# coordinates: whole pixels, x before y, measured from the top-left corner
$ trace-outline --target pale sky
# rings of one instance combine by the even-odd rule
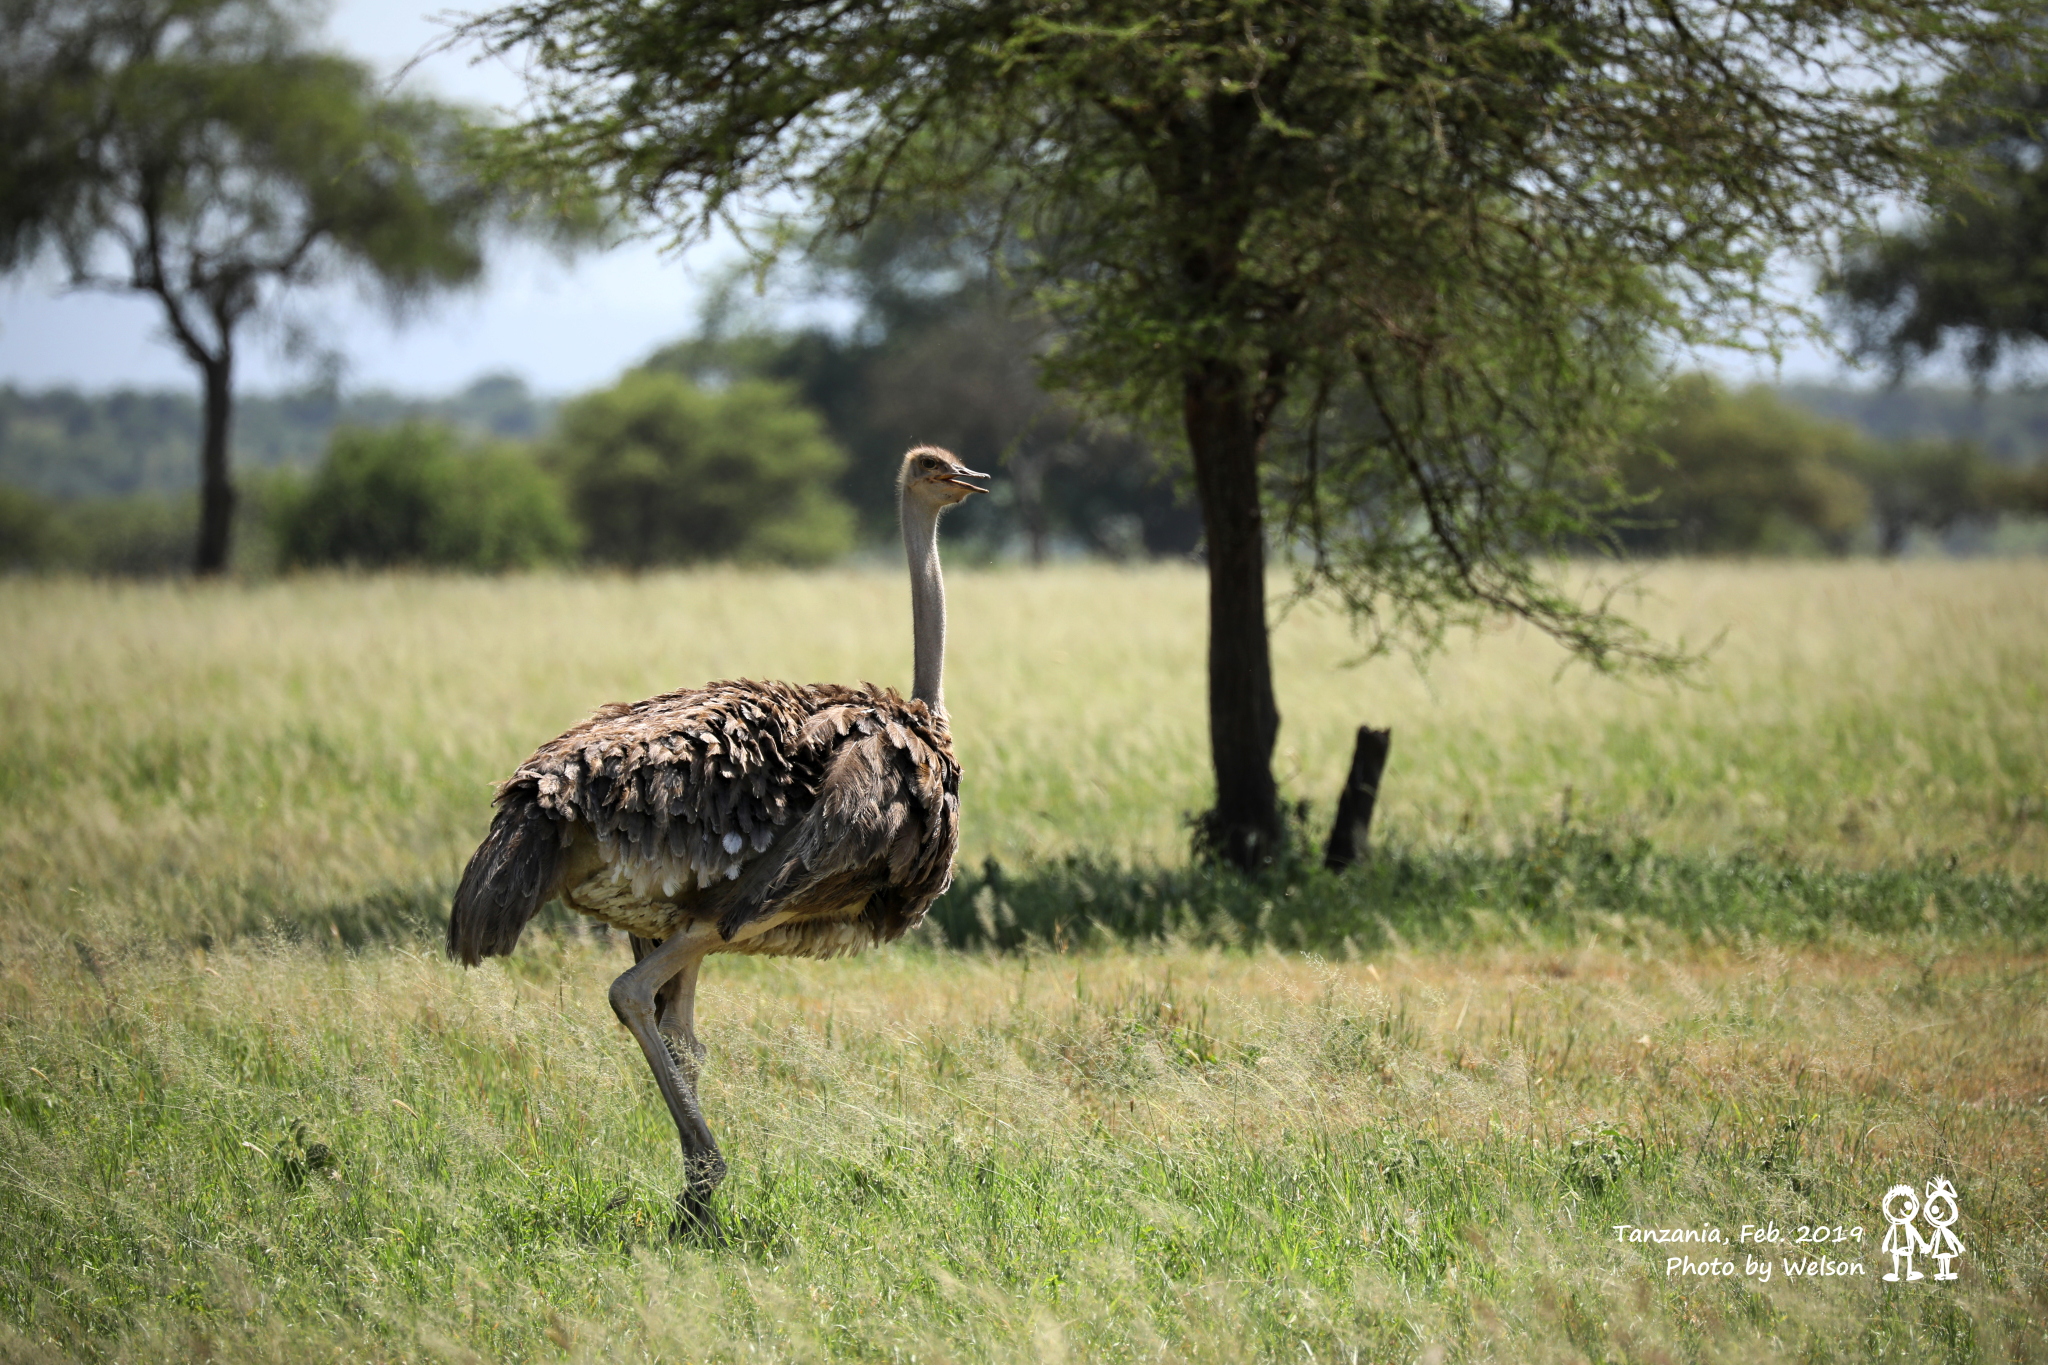
[[[375,387],[422,395],[447,393],[486,373],[513,372],[542,394],[568,394],[604,385],[658,347],[692,331],[707,280],[734,255],[715,243],[676,257],[651,242],[637,241],[567,262],[531,245],[502,246],[493,254],[481,289],[439,298],[422,317],[396,328],[348,285],[296,298],[343,357],[342,382],[350,389]],[[146,297],[66,292],[54,265],[0,283],[0,382],[30,388],[67,384],[86,388],[186,386],[195,382],[192,368],[164,336],[157,305]],[[450,11],[414,0],[338,0],[326,28],[331,40],[387,75],[394,74],[446,32],[436,18]],[[403,77],[405,88],[478,106],[510,109],[523,89],[518,73],[499,63],[473,64],[466,54],[445,53],[422,59]],[[275,340],[249,329],[242,338],[237,385],[245,392],[278,390],[305,381],[307,365],[283,356]],[[1802,346],[1775,372],[1739,357],[1708,360],[1731,378],[1839,379],[1841,367],[1817,349]]]
[[[567,263],[530,244],[501,247],[490,256],[487,277],[479,290],[441,297],[420,318],[396,329],[351,286],[338,286],[312,298],[308,309],[340,345],[347,387],[381,387],[417,394],[445,393],[489,372],[515,372],[541,393],[568,393],[603,385],[660,346],[692,330],[704,283],[732,253],[713,245],[678,259],[648,242],[634,242]],[[123,385],[182,386],[196,382],[189,362],[163,337],[160,308],[146,297],[65,292],[58,269],[48,265],[28,276],[0,282],[0,381],[26,387],[70,384],[94,390]],[[446,11],[411,0],[342,0],[332,11],[326,32],[335,43],[386,74],[395,73],[444,31],[431,17]],[[510,107],[523,89],[516,73],[497,64],[473,65],[462,54],[427,57],[404,77],[404,88],[478,106]],[[252,335],[242,343],[238,377],[243,391],[273,390],[304,381],[307,367],[282,356],[273,339]]]

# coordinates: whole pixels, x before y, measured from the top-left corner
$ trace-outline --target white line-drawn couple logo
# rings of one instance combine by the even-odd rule
[[[1951,1228],[1960,1215],[1956,1189],[1945,1177],[1937,1176],[1927,1183],[1924,1205],[1912,1185],[1899,1184],[1886,1191],[1880,1206],[1890,1225],[1880,1249],[1892,1256],[1893,1269],[1882,1278],[1892,1282],[1920,1280],[1926,1277],[1911,1265],[1916,1251],[1931,1256],[1940,1263],[1934,1280],[1957,1280],[1950,1261],[1965,1250]],[[1931,1236],[1923,1235],[1913,1220],[1923,1211],[1934,1230]]]

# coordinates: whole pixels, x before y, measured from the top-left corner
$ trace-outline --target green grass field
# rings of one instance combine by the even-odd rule
[[[705,972],[706,1107],[734,1166],[720,1199],[735,1236],[716,1250],[665,1236],[680,1165],[665,1111],[603,996],[625,946],[552,916],[509,958],[467,974],[440,959],[435,918],[485,819],[490,783],[593,705],[728,675],[907,681],[908,616],[900,575],[312,579],[222,588],[0,581],[0,1359],[1295,1360],[2048,1360],[2048,563],[1672,565],[1645,574],[1637,614],[1661,635],[1716,647],[1687,687],[1592,677],[1519,628],[1458,640],[1422,674],[1400,659],[1355,666],[1343,622],[1304,607],[1277,627],[1282,782],[1320,828],[1361,722],[1395,727],[1376,863],[1339,879],[1303,864],[1250,884],[1187,865],[1182,815],[1205,803],[1200,574],[1168,568],[955,574],[948,694],[966,775],[962,878],[919,941],[843,964],[716,961]],[[1957,1282],[1885,1285],[1883,1190],[1943,1174],[1962,1191]],[[1824,1254],[1864,1275],[1787,1276],[1800,1226],[1845,1230]],[[1666,1246],[1616,1240],[1614,1226],[1721,1230],[1728,1243]],[[1674,1252],[1736,1273],[1666,1272]],[[1785,1243],[1738,1243],[1743,1227],[1775,1224]]]

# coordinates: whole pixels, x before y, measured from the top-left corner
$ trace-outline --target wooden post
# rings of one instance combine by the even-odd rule
[[[1366,727],[1357,730],[1356,745],[1348,777],[1340,795],[1336,813],[1324,856],[1324,866],[1331,871],[1341,871],[1364,857],[1367,851],[1369,829],[1382,776],[1390,748],[1391,730]]]

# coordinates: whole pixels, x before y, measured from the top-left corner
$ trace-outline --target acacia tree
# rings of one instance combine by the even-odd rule
[[[857,234],[881,213],[960,211],[993,200],[984,226],[1062,327],[1049,378],[1183,433],[1204,520],[1209,581],[1208,701],[1217,801],[1205,824],[1213,848],[1243,868],[1272,856],[1282,835],[1270,757],[1278,726],[1267,643],[1266,558],[1276,515],[1302,556],[1299,585],[1337,594],[1376,642],[1505,612],[1532,620],[1599,665],[1676,660],[1590,599],[1563,591],[1545,553],[1595,537],[1636,423],[1637,381],[1666,346],[1740,336],[1772,307],[1765,280],[1774,253],[1837,228],[1878,196],[1912,187],[1941,159],[1925,130],[1940,84],[1979,44],[2032,42],[2022,0],[1586,0],[688,0],[521,0],[469,25],[472,38],[528,54],[538,105],[513,154],[567,171],[596,174],[685,233],[796,202],[831,228]]]
[[[1895,380],[1958,341],[1965,366],[1980,387],[2008,353],[2048,344],[2048,72],[2027,64],[2025,53],[1995,52],[1970,74],[1978,89],[1959,91],[1953,112],[1937,129],[1940,140],[1970,155],[1968,175],[1931,186],[1920,215],[1900,229],[1862,233],[1824,282],[1859,355],[1884,361]]]
[[[436,289],[472,282],[482,271],[481,235],[498,197],[462,166],[475,131],[459,111],[424,99],[380,96],[366,67],[309,49],[290,13],[272,0],[6,0],[0,125],[0,269],[19,268],[54,247],[75,287],[145,292],[161,304],[169,335],[202,375],[201,516],[195,564],[201,574],[219,573],[226,565],[235,496],[229,461],[237,334],[246,322],[276,304],[281,293],[352,271],[371,281],[395,310]]]

